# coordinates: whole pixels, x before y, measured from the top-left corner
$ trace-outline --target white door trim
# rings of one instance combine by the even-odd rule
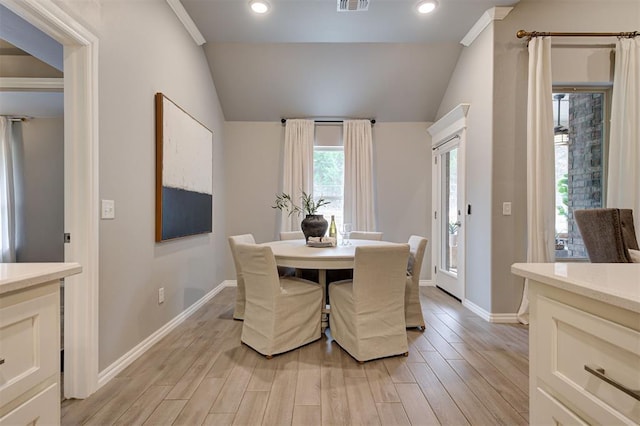
[[[65,245],[65,261],[81,263],[83,273],[65,279],[65,364],[64,395],[69,398],[85,398],[98,389],[98,332],[99,236],[98,111],[98,38],[50,0],[0,0],[2,4],[59,42],[64,46],[64,75],[65,203],[65,232],[71,233],[71,242]]]
[[[466,224],[466,177],[465,163],[467,116],[470,104],[459,104],[427,129],[432,137],[432,161],[438,154],[438,148],[450,145],[451,141],[458,139],[459,152],[458,157],[459,164],[458,175],[461,184],[458,190],[463,202],[458,207],[461,211],[460,220],[462,224],[458,231],[459,235],[458,258],[458,271],[457,278],[462,287],[460,297],[461,301],[465,302],[466,286],[466,280],[465,271],[466,267],[465,252]],[[440,165],[432,164],[432,225],[432,239],[433,243],[432,254],[432,264],[435,268],[433,277],[433,281],[437,283],[437,274],[441,273],[438,267],[440,263],[441,231],[442,227],[440,221],[444,219],[442,214],[436,218],[436,212],[440,210],[441,202],[439,198],[441,181]]]

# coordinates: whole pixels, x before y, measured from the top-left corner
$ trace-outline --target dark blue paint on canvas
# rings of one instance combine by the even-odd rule
[[[163,186],[162,189],[162,239],[164,240],[202,233],[212,232],[212,195]]]

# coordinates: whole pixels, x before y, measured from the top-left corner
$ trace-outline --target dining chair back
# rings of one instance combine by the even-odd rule
[[[637,250],[638,246],[633,220],[632,209],[601,208],[597,209],[574,210],[574,216],[582,237],[590,262],[595,263],[631,263],[632,259],[628,249]]]
[[[349,239],[366,240],[374,240],[378,241],[382,240],[383,233],[381,232],[365,231],[351,231],[349,235]]]
[[[288,351],[321,338],[321,308],[323,297],[323,290],[317,283],[294,277],[278,277],[276,262],[271,247],[252,244],[237,244],[236,249],[245,280],[246,302],[241,341],[258,352],[270,358],[274,355]]]
[[[301,239],[305,239],[304,233],[301,231],[284,231],[280,232],[280,240],[290,240]]]
[[[234,309],[233,318],[237,320],[243,320],[245,307],[245,285],[241,266],[238,260],[236,252],[236,246],[239,244],[255,244],[255,240],[252,234],[244,234],[242,235],[230,236],[228,240],[236,271],[236,279],[237,283],[235,308]]]
[[[318,270],[306,270],[280,266],[278,268],[278,272],[280,276],[295,276],[301,278],[307,279],[313,281],[318,282]],[[305,238],[303,231],[281,231],[280,234],[280,240],[304,240]]]
[[[330,323],[331,333],[335,341],[355,359],[362,362],[378,358],[407,353],[408,349],[404,308],[404,298],[409,248],[408,244],[391,244],[385,245],[356,247],[354,262],[353,280],[338,281],[329,285],[329,291],[331,304]]]
[[[416,327],[420,328],[424,331],[425,325],[420,299],[419,285],[421,269],[428,240],[422,236],[411,235],[408,241],[410,252],[407,268],[407,273],[405,291],[405,319],[407,328]]]

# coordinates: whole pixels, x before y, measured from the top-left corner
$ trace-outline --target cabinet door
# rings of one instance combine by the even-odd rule
[[[35,386],[54,375],[59,374],[59,292],[47,294],[4,307],[0,309],[0,355],[4,362],[0,367],[0,400],[3,405],[13,400]]]
[[[538,324],[537,343],[538,377],[551,389],[550,393],[562,395],[568,405],[580,411],[589,422],[604,424],[617,424],[640,423],[640,402],[617,387],[589,372],[586,367],[593,370],[602,369],[602,374],[624,387],[630,389],[640,389],[640,332],[549,298],[539,297],[537,303]]]
[[[9,413],[0,419],[0,426],[19,425],[56,425],[60,424],[60,392],[58,384],[56,383],[50,386]]]
[[[551,425],[555,426],[560,425],[573,425],[588,426],[585,422],[561,403],[540,388],[537,388],[535,397],[537,401],[537,409],[535,413],[531,413],[531,425]]]

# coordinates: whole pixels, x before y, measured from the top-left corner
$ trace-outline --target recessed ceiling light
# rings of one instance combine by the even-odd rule
[[[426,14],[431,12],[436,9],[437,5],[438,7],[438,2],[435,0],[423,0],[418,3],[416,7],[418,12],[422,14]]]
[[[251,0],[249,3],[251,8],[255,13],[262,14],[267,13],[270,8],[270,7],[269,3],[265,0]]]

